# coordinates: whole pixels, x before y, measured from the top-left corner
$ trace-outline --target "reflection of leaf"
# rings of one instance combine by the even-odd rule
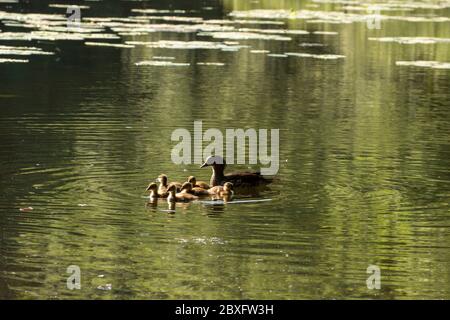
[[[353,199],[362,197],[362,193],[358,190],[351,186],[345,185],[327,185],[326,184],[325,189],[329,195],[333,198]]]
[[[377,199],[388,204],[397,204],[401,203],[403,198],[401,192],[397,190],[393,189],[381,189],[379,190],[371,191],[366,194],[367,197],[374,200]]]

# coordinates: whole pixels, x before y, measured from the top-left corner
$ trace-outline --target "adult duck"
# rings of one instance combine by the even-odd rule
[[[217,186],[222,185],[227,182],[231,182],[235,187],[249,187],[263,185],[271,182],[271,180],[262,176],[259,172],[239,172],[224,174],[224,170],[226,166],[225,160],[220,156],[209,156],[202,165],[201,168],[212,166],[212,175],[210,181],[210,186],[213,187]]]

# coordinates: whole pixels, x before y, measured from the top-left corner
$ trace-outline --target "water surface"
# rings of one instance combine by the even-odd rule
[[[427,37],[450,38],[449,23],[384,20],[380,29],[370,30],[363,21],[348,24],[310,23],[295,19],[269,19],[286,23],[282,25],[247,24],[241,28],[308,30],[309,34],[288,35],[292,40],[231,40],[245,46],[236,51],[201,49],[181,50],[136,46],[132,48],[85,46],[82,41],[0,41],[0,45],[35,46],[56,53],[52,56],[30,56],[28,63],[0,63],[0,297],[12,299],[182,299],[252,299],[417,298],[450,299],[450,170],[450,70],[396,65],[397,61],[425,60],[450,62],[450,43],[417,44],[371,41],[369,37]],[[205,181],[211,172],[196,165],[174,165],[171,161],[171,132],[178,128],[193,129],[193,121],[202,119],[204,128],[280,128],[280,168],[275,184],[254,199],[273,199],[265,202],[214,205],[198,203],[178,205],[175,213],[168,213],[165,201],[155,207],[146,205],[144,187],[162,172],[179,181],[192,174]],[[338,5],[288,1],[282,6],[275,1],[203,1],[192,5],[190,1],[114,2],[83,2],[91,7],[81,13],[91,17],[126,17],[140,15],[131,8],[184,9],[185,13],[156,14],[230,20],[232,10],[269,9],[342,11]],[[91,40],[105,42],[177,40],[227,41],[193,33],[153,32],[146,35],[122,36],[119,41]],[[30,4],[1,4],[0,10],[11,12],[64,13],[60,8],[49,8],[46,1]],[[81,290],[66,289],[67,267],[71,265],[80,265],[82,276]],[[368,290],[366,269],[370,264],[381,267],[381,290]],[[425,9],[385,13],[404,16],[450,16],[449,8],[436,10]],[[183,67],[141,66],[135,64],[156,57],[174,57],[173,62],[190,64]],[[342,55],[346,58],[328,60],[277,55],[287,52]],[[4,25],[0,24],[1,31],[32,32]],[[338,34],[313,34],[323,30]],[[111,283],[111,290],[97,289]],[[204,66],[198,62],[222,63]],[[19,211],[30,206],[32,211]]]

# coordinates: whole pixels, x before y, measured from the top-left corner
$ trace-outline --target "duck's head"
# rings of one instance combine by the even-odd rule
[[[167,189],[168,192],[171,193],[175,193],[177,189],[175,184],[170,184]]]
[[[224,190],[227,191],[232,191],[234,187],[233,185],[234,184],[230,182],[226,182],[223,187],[224,187]]]
[[[187,180],[187,182],[191,183],[194,187],[196,184],[196,177],[194,176],[189,176]]]
[[[156,183],[152,182],[154,183],[150,183],[147,188],[146,191],[150,191],[157,192],[158,187]]]
[[[159,175],[156,181],[160,183],[164,186],[166,186],[168,181],[167,175],[163,174],[162,174],[160,175]]]
[[[189,182],[185,182],[185,184],[184,182],[181,188],[181,191],[186,190],[188,192],[190,192],[192,189],[193,185]]]
[[[216,155],[214,156],[209,156],[201,166],[201,168],[207,167],[208,166],[212,166],[214,169],[219,168],[225,168],[226,164],[225,159],[223,159],[223,157]]]

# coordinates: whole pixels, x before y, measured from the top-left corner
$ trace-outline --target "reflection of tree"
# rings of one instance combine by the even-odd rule
[[[6,166],[2,168],[1,190],[8,198],[8,208],[32,204],[34,213],[19,217],[8,211],[9,220],[0,216],[2,226],[8,222],[10,251],[1,251],[9,266],[20,275],[0,277],[0,296],[8,290],[2,288],[5,283],[14,289],[14,297],[52,296],[94,298],[98,297],[163,298],[273,298],[365,296],[365,270],[369,264],[379,264],[382,269],[382,292],[387,297],[397,298],[437,288],[429,294],[434,297],[448,297],[448,231],[441,223],[445,219],[448,173],[443,171],[448,158],[447,125],[448,78],[438,72],[404,70],[393,67],[395,60],[418,59],[449,61],[447,46],[403,46],[368,42],[368,35],[385,36],[406,32],[406,23],[392,22],[388,27],[373,31],[355,26],[326,26],[326,30],[339,29],[339,37],[314,36],[300,37],[288,43],[257,41],[248,42],[255,48],[276,52],[299,51],[298,42],[322,42],[328,45],[315,51],[347,55],[345,61],[324,61],[290,58],[284,61],[252,54],[244,49],[237,53],[226,53],[214,50],[182,51],[137,47],[131,51],[106,48],[80,48],[72,43],[64,52],[64,65],[30,66],[26,71],[1,74],[3,89],[18,95],[2,113],[5,125],[0,126],[4,147],[1,154]],[[175,215],[143,208],[143,188],[162,171],[175,180],[193,174],[206,181],[210,173],[193,166],[174,166],[170,161],[171,133],[176,127],[191,128],[194,120],[203,120],[204,128],[280,128],[282,166],[279,183],[271,186],[281,200],[267,206],[206,208],[191,203],[188,210],[177,207]],[[191,67],[175,69],[134,66],[134,62],[148,59],[156,55],[174,55],[177,61],[191,63]],[[82,272],[82,291],[67,292],[65,288],[65,270],[70,263],[80,265]],[[449,37],[449,25],[417,24],[415,28],[428,35]],[[139,40],[156,41],[160,39],[190,40],[194,35],[152,34]],[[214,237],[231,241],[226,245],[201,245],[191,239]],[[225,1],[225,9],[240,8],[249,1]],[[196,66],[195,62],[226,62],[224,67]],[[94,288],[112,282],[114,290],[103,294]],[[307,28],[302,22],[290,21],[291,28]],[[274,2],[260,0],[262,4],[273,6]]]

